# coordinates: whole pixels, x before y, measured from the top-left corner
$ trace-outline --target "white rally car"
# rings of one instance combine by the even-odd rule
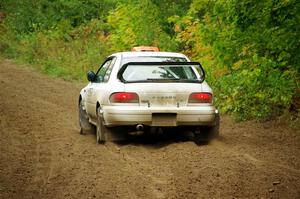
[[[115,127],[124,127],[122,133],[126,129],[131,132],[133,128],[137,131],[145,131],[146,134],[149,129],[165,129],[171,127],[182,127],[192,131],[196,142],[208,140],[217,135],[219,130],[219,115],[218,111],[213,104],[213,94],[211,89],[204,80],[206,74],[199,62],[191,62],[184,54],[169,52],[160,52],[155,48],[150,53],[151,49],[148,46],[144,52],[142,47],[132,52],[122,52],[113,54],[108,57],[95,73],[90,70],[87,74],[89,84],[81,90],[79,98],[79,116],[80,132],[83,133],[96,127],[97,143],[104,143],[111,129]]]

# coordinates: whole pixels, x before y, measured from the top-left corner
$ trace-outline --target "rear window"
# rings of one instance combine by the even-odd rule
[[[131,62],[124,65],[123,66],[120,71],[119,78],[124,82],[171,82],[175,81],[176,82],[202,82],[204,79],[204,71],[200,64],[196,62],[144,62],[146,63],[140,62]]]

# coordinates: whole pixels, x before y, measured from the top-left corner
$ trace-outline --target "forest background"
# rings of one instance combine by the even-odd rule
[[[105,58],[112,53],[122,51],[129,51],[133,46],[146,45],[157,46],[163,51],[170,51],[181,52],[189,56],[192,60],[201,62],[207,73],[207,81],[213,87],[216,103],[223,113],[230,113],[238,120],[261,119],[268,119],[287,114],[290,119],[299,121],[300,101],[300,89],[299,85],[300,63],[300,2],[296,0],[150,0],[12,0],[1,0],[0,5],[0,55],[23,63],[27,63],[48,74],[70,80],[86,81],[85,73],[89,70],[96,70]]]

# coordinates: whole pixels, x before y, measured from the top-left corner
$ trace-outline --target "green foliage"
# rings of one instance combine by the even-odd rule
[[[116,51],[125,51],[130,49],[134,46],[143,45],[152,45],[161,47],[161,49],[166,50],[176,50],[176,43],[172,41],[170,36],[164,32],[162,28],[159,23],[160,12],[158,12],[158,7],[149,0],[145,0],[140,2],[132,0],[131,3],[119,3],[119,4],[116,10],[111,12],[108,18],[108,23],[111,27],[111,34],[110,39],[112,43],[113,49]]]
[[[106,56],[117,51],[129,51],[133,46],[142,45],[155,45],[166,51],[181,51],[193,59],[201,62],[207,72],[207,80],[213,88],[216,101],[223,112],[232,113],[237,119],[242,120],[257,118],[267,118],[279,115],[289,109],[299,109],[298,103],[300,96],[299,80],[300,68],[300,3],[296,0],[268,0],[264,1],[254,0],[144,0],[140,1],[136,0],[26,0],[20,1],[6,0],[0,4],[0,14],[4,12],[7,16],[4,21],[0,16],[0,53],[5,56],[23,61],[32,64],[48,74],[69,79],[85,79],[84,73],[88,70],[92,69],[96,70]]]
[[[96,70],[104,59],[108,54],[107,50],[108,48],[106,41],[107,39],[103,30],[105,25],[101,21],[94,19],[88,23],[71,29],[67,22],[63,21],[54,29],[41,31],[23,35],[19,35],[15,43],[10,42],[8,48],[2,53],[8,56],[34,65],[39,69],[50,75],[60,77],[67,79],[85,79],[84,73],[89,70]],[[2,39],[0,43],[3,43]]]
[[[228,1],[222,0],[215,1],[207,0],[194,0],[190,8],[188,15],[180,18],[176,17],[169,18],[175,23],[176,39],[184,48],[184,52],[203,62],[209,75],[208,81],[213,85],[217,102],[224,112],[233,113],[239,120],[258,118],[266,118],[275,115],[282,114],[283,110],[288,109],[293,102],[292,99],[299,96],[299,58],[300,52],[299,33],[300,22],[298,13],[300,12],[299,2],[291,0],[281,0],[277,1],[241,0]]]
[[[4,12],[8,13],[7,21],[11,29],[12,28],[17,32],[26,32],[24,33],[33,32],[39,30],[50,29],[56,26],[60,21],[65,20],[69,21],[70,25],[74,27],[78,26],[94,18],[103,20],[106,16],[109,11],[115,7],[116,2],[113,0],[83,0],[85,1],[77,0],[25,0],[19,1],[11,0],[7,0],[2,4],[4,4],[3,9]]]

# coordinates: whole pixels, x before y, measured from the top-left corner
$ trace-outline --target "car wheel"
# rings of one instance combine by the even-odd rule
[[[208,127],[207,130],[207,131],[211,138],[217,138],[219,135],[220,121],[220,117],[219,112],[217,115],[216,113],[215,120],[215,125],[213,126]]]
[[[100,106],[97,110],[97,120],[96,135],[97,143],[99,144],[103,144],[107,141],[107,137],[108,131],[107,126],[106,128],[104,124],[103,117],[101,115],[100,110],[101,112]]]
[[[215,119],[215,124],[214,126],[210,126],[198,127],[194,130],[194,142],[199,145],[199,144],[203,144],[207,143],[214,138],[218,137],[219,136],[220,118],[219,114],[216,114]]]
[[[85,109],[84,108],[82,101],[80,101],[79,106],[79,122],[80,130],[80,134],[85,134],[89,132],[92,132],[94,129],[93,125],[89,123],[89,119]]]

